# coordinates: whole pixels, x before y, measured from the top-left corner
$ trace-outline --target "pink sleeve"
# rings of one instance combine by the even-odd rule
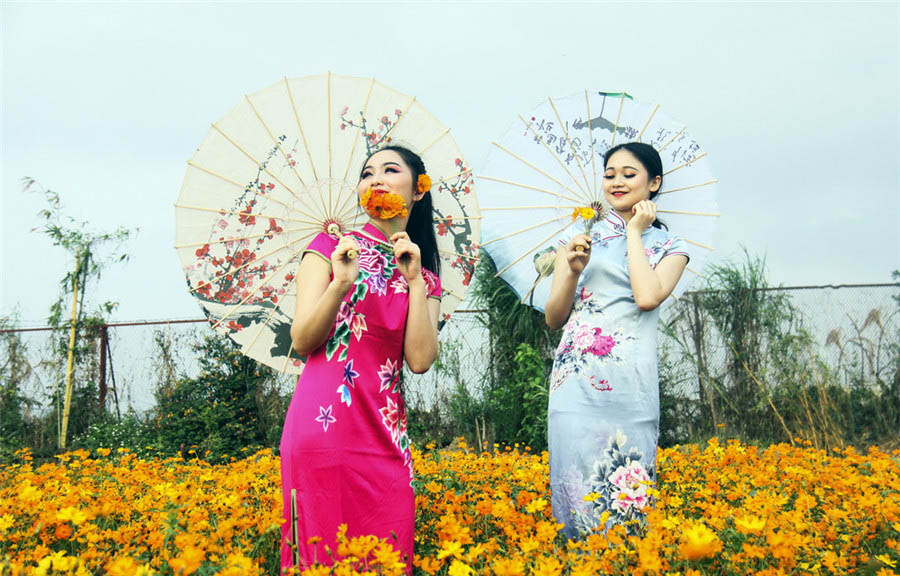
[[[304,255],[307,252],[313,252],[329,261],[333,252],[338,243],[338,238],[323,232],[318,234],[310,243],[304,251]]]
[[[422,270],[423,278],[426,284],[427,296],[433,298],[440,300],[442,296],[441,279],[436,275],[427,269],[423,268]]]

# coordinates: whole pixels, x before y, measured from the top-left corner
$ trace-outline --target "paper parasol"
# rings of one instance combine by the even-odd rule
[[[656,106],[636,102],[627,93],[583,92],[565,98],[548,100],[528,114],[520,115],[510,130],[493,146],[483,170],[477,175],[482,215],[482,245],[494,261],[500,276],[523,298],[527,298],[538,276],[534,259],[543,250],[556,245],[559,238],[575,230],[572,215],[575,208],[606,203],[602,189],[603,154],[614,145],[630,141],[638,141],[653,145],[663,160],[663,185],[656,199],[659,217],[672,232],[683,237],[690,245],[691,258],[688,268],[674,293],[676,297],[686,289],[692,277],[699,275],[705,259],[712,250],[712,235],[719,215],[716,200],[716,180],[711,173],[707,156],[683,124],[671,119]],[[530,299],[532,305],[543,311],[552,282],[544,281],[537,284]]]
[[[191,293],[195,296],[215,329],[233,338],[245,354],[280,371],[299,373],[303,363],[291,349],[289,330],[296,301],[295,275],[302,252],[315,235],[336,224],[341,233],[361,227],[367,218],[358,206],[357,187],[359,172],[367,156],[389,142],[406,146],[421,156],[431,179],[435,222],[442,265],[442,321],[446,320],[463,297],[473,272],[479,238],[479,215],[471,171],[448,130],[414,99],[371,79],[327,74],[282,80],[245,98],[212,126],[188,164],[176,208],[176,247]]]

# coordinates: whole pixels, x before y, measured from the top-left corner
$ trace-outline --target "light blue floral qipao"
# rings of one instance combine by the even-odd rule
[[[659,420],[657,349],[657,324],[660,310],[641,311],[635,303],[630,283],[626,257],[625,221],[613,212],[593,227],[591,259],[579,279],[572,310],[559,345],[551,376],[548,421],[548,433],[553,514],[570,538],[597,528],[604,512],[608,512],[607,523],[622,523],[631,519],[641,521],[650,502],[648,491],[654,481]],[[664,230],[650,227],[641,235],[645,251],[653,268],[666,256],[677,254],[688,256],[682,240]]]

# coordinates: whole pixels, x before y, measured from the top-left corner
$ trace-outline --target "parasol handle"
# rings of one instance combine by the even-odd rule
[[[327,229],[327,233],[341,238],[343,235],[341,232],[340,227],[337,223],[333,222],[328,225]],[[346,255],[349,260],[355,260],[358,255],[357,250],[352,249],[348,251],[347,250]]]

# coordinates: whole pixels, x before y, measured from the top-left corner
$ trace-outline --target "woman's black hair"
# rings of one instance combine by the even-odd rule
[[[615,146],[609,149],[603,156],[604,170],[608,160],[612,155],[621,150],[625,150],[634,155],[648,173],[648,180],[651,181],[658,176],[660,179],[660,185],[655,192],[651,192],[649,199],[654,200],[658,195],[662,187],[663,169],[662,161],[659,154],[653,146],[640,142],[626,142]],[[653,227],[669,229],[666,225],[657,218],[652,224]]]
[[[422,265],[433,273],[440,275],[440,256],[438,251],[434,223],[432,197],[430,191],[426,191],[423,197],[412,205],[406,230],[411,241],[419,246]],[[424,163],[418,154],[400,145],[391,144],[378,149],[370,154],[365,163],[376,153],[386,150],[394,151],[400,156],[412,173],[412,179],[413,193],[415,193],[419,175],[426,174]]]

